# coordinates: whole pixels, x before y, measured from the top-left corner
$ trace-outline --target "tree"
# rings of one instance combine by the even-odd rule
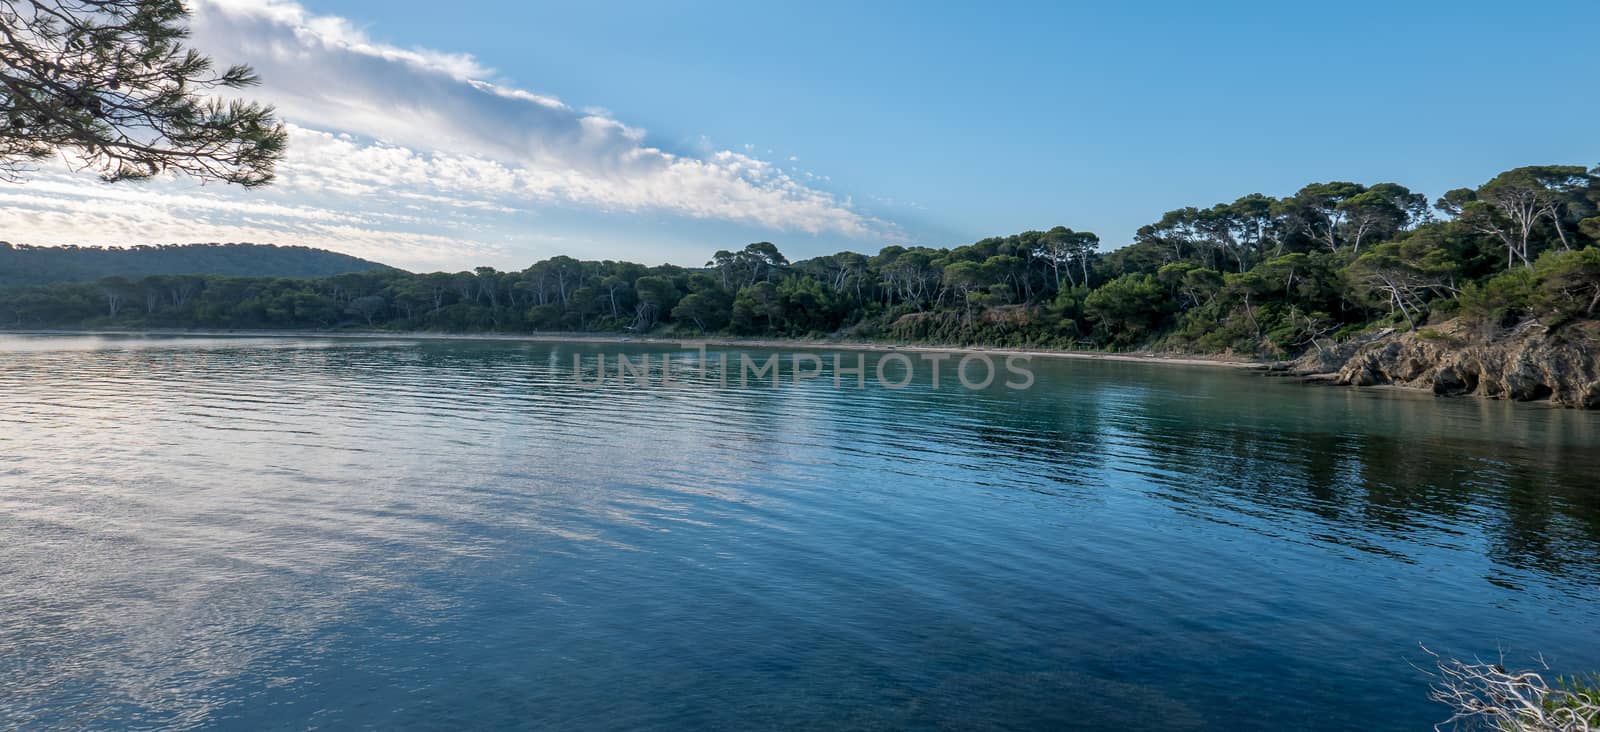
[[[1090,293],[1085,301],[1085,308],[1088,315],[1099,327],[1106,339],[1114,345],[1123,346],[1133,345],[1147,337],[1165,314],[1166,291],[1152,275],[1126,274],[1104,284]]]
[[[1136,233],[1136,240],[1152,247],[1170,251],[1166,261],[1171,262],[1181,261],[1187,258],[1191,251],[1197,250],[1205,235],[1199,229],[1200,210],[1193,207],[1167,211],[1160,221],[1140,228]]]
[[[384,309],[386,302],[382,296],[370,295],[352,299],[347,309],[347,312],[360,315],[364,317],[369,327],[374,325],[375,316]]]
[[[124,304],[135,290],[132,284],[126,278],[117,276],[100,279],[100,289],[105,299],[108,317],[116,318]]]
[[[67,151],[107,181],[150,178],[168,169],[253,188],[270,182],[288,136],[271,107],[240,101],[227,102],[208,96],[208,90],[244,88],[259,81],[247,66],[233,66],[219,73],[214,71],[211,60],[184,46],[186,12],[180,0],[6,0],[0,3],[0,160],[0,175],[16,180],[30,161]]]
[[[1183,295],[1191,307],[1199,307],[1211,302],[1224,284],[1223,275],[1217,271],[1197,266],[1191,263],[1175,263],[1161,267],[1156,276],[1161,283]]]
[[[567,305],[569,297],[573,290],[580,286],[583,278],[584,264],[577,259],[564,255],[559,255],[548,260],[544,263],[548,272],[556,287],[558,295],[563,306]]]
[[[735,325],[747,331],[755,329],[755,324],[758,319],[765,321],[768,330],[775,330],[783,319],[784,313],[783,302],[776,287],[770,282],[762,281],[741,290],[734,301],[732,315]]]
[[[1259,193],[1254,193],[1236,199],[1229,207],[1238,230],[1238,237],[1241,244],[1250,247],[1258,258],[1267,256],[1266,248],[1269,243],[1275,247],[1275,254],[1281,253],[1283,242],[1282,220],[1274,213],[1274,207],[1278,204],[1277,200]]]
[[[941,280],[943,268],[934,258],[936,251],[924,248],[909,249],[898,246],[890,246],[882,249],[871,263],[881,274],[883,279],[885,303],[890,304],[897,299],[903,303],[910,303],[920,311],[924,306],[929,294]]]
[[[1077,347],[1086,333],[1106,348],[1161,347],[1291,356],[1295,351],[1324,350],[1339,337],[1376,324],[1413,323],[1459,314],[1464,323],[1482,325],[1486,334],[1533,317],[1550,329],[1583,336],[1600,309],[1600,189],[1592,172],[1572,165],[1511,170],[1481,188],[1447,192],[1440,203],[1453,217],[1428,219],[1420,196],[1395,183],[1310,185],[1287,204],[1255,193],[1225,204],[1175,209],[1140,231],[1137,242],[1101,256],[1092,234],[1063,227],[985,238],[953,248],[889,245],[870,257],[845,251],[791,263],[769,242],[717,253],[706,270],[554,257],[519,272],[473,271],[412,274],[349,258],[284,269],[264,265],[252,248],[223,245],[107,250],[82,247],[38,248],[0,243],[0,327],[100,327],[110,323],[188,327],[334,327],[353,318],[373,327],[479,331],[650,331],[666,320],[675,331],[732,332],[755,335],[832,334],[842,337],[1025,347]],[[1519,189],[1528,197],[1526,252],[1533,266],[1502,268],[1508,246],[1521,247],[1517,213],[1503,209]],[[276,277],[235,276],[268,271]]]
[[[1541,287],[1549,296],[1556,308],[1571,314],[1581,314],[1586,317],[1593,317],[1600,306],[1600,247],[1588,247],[1582,250],[1550,252],[1539,260],[1537,269]]]
[[[1006,254],[999,254],[987,258],[982,265],[982,275],[989,283],[999,286],[1001,296],[1008,295],[1007,301],[1026,296],[1026,288],[1023,284],[1026,280],[1025,270],[1026,264],[1022,258]]]
[[[600,286],[601,290],[605,292],[612,318],[619,318],[621,309],[626,301],[623,295],[631,292],[631,288],[627,279],[616,275],[611,275],[602,279]]]
[[[1576,213],[1576,218],[1582,218],[1583,213],[1592,209],[1590,194],[1600,190],[1599,180],[1581,166],[1532,166],[1528,173],[1542,190],[1541,203],[1546,218],[1552,225],[1564,250],[1574,249],[1568,230],[1570,226],[1568,218]]]
[[[1581,220],[1579,228],[1581,232],[1597,242],[1600,242],[1600,217],[1592,217]]]
[[[1450,284],[1449,263],[1428,256],[1429,252],[1403,243],[1390,242],[1371,249],[1356,260],[1347,271],[1351,283],[1358,293],[1369,297],[1375,297],[1387,304],[1390,312],[1399,311],[1414,330],[1417,325],[1417,318],[1429,297],[1457,293],[1456,288]]]
[[[767,242],[750,243],[743,249],[737,252],[722,250],[716,252],[706,266],[715,268],[718,272],[724,288],[733,289],[752,285],[761,280],[766,279],[781,268],[789,263],[773,243]]]
[[[1425,196],[1414,193],[1405,187],[1394,183],[1380,183],[1341,202],[1337,206],[1346,216],[1346,239],[1352,244],[1352,251],[1359,252],[1363,242],[1371,238],[1389,238],[1416,221],[1422,220],[1427,214],[1427,200]]]
[[[1259,271],[1249,271],[1224,275],[1224,291],[1233,299],[1237,299],[1243,308],[1252,328],[1252,346],[1260,339],[1263,329],[1257,314],[1258,305],[1253,298],[1270,294],[1273,289],[1273,283]]]
[[[970,322],[972,315],[973,293],[985,287],[989,281],[983,265],[975,262],[965,261],[947,265],[942,273],[945,286],[958,293],[958,301],[964,305],[966,321]]]
[[[1057,226],[1040,236],[1038,249],[1032,254],[1043,259],[1053,272],[1055,290],[1061,290],[1064,269],[1068,284],[1074,286],[1079,285],[1079,274],[1083,284],[1087,284],[1089,261],[1099,245],[1099,238],[1091,232],[1076,232],[1069,228]]]
[[[826,258],[833,290],[843,291],[848,287],[853,293],[855,302],[860,305],[865,299],[864,288],[872,284],[867,276],[870,266],[870,260],[862,254],[846,251]]]
[[[1548,218],[1564,249],[1572,249],[1566,220],[1572,210],[1586,204],[1584,194],[1593,188],[1593,179],[1582,166],[1526,166],[1501,173],[1476,190],[1458,189],[1447,192],[1436,204],[1437,208],[1452,215],[1481,233],[1495,237],[1506,251],[1507,269],[1514,267],[1519,259],[1531,271],[1537,250],[1535,239],[1539,222]]]
[[[671,313],[674,320],[693,322],[702,333],[707,333],[727,327],[731,314],[731,302],[724,290],[709,290],[689,294],[680,300]]]
[[[478,281],[477,291],[481,297],[487,297],[491,308],[499,308],[499,274],[495,268],[486,266],[480,266],[473,269]]]
[[[637,304],[635,308],[635,319],[631,328],[641,331],[650,329],[663,314],[669,313],[677,303],[680,293],[670,279],[656,275],[643,276],[634,282],[634,288],[637,294]]]
[[[1288,220],[1290,226],[1303,232],[1313,239],[1327,246],[1330,251],[1337,251],[1341,243],[1340,234],[1350,210],[1343,204],[1367,190],[1364,186],[1350,182],[1336,181],[1327,183],[1315,183],[1307,185],[1290,198],[1280,202],[1277,212]]]

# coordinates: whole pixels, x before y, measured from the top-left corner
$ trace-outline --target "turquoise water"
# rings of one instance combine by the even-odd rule
[[[1505,655],[1515,665],[1540,652],[1556,670],[1600,669],[1600,413],[1306,385],[1223,369],[1034,359],[1032,389],[931,387],[923,372],[905,390],[836,388],[827,377],[798,385],[580,388],[572,382],[572,354],[665,354],[665,346],[396,340],[0,337],[0,728],[904,728],[1423,729],[1449,715],[1426,700],[1426,646],[1452,655]]]

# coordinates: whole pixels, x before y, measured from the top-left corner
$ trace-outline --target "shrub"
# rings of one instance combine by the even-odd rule
[[[1529,270],[1518,268],[1503,273],[1478,284],[1468,284],[1462,291],[1460,298],[1461,311],[1464,316],[1476,322],[1489,325],[1500,326],[1510,325],[1535,310],[1541,300],[1537,277]]]

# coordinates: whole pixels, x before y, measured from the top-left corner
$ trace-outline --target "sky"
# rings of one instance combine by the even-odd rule
[[[1548,0],[1522,9],[1499,2],[1126,2],[656,2],[191,0],[193,44],[222,63],[250,63],[265,81],[244,94],[276,105],[290,129],[290,147],[273,187],[249,191],[180,179],[106,185],[63,164],[44,163],[21,183],[0,183],[0,239],[19,243],[118,245],[237,241],[318,246],[413,270],[518,269],[552,255],[700,266],[715,251],[771,240],[792,259],[897,244],[956,246],[989,236],[1062,225],[1099,234],[1106,249],[1118,247],[1167,209],[1227,201],[1252,192],[1283,196],[1314,180],[1397,181],[1432,197],[1526,163],[1600,164],[1599,2]]]

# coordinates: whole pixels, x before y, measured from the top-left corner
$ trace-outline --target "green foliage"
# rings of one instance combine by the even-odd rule
[[[784,302],[777,288],[771,282],[762,281],[745,288],[740,291],[733,304],[732,320],[736,331],[747,334],[755,334],[771,331],[781,331],[784,321]]]
[[[1600,247],[1591,246],[1581,250],[1571,251],[1552,251],[1541,257],[1535,269],[1543,298],[1550,308],[1567,317],[1593,317],[1600,309]]]
[[[1563,322],[1575,318],[1592,318],[1600,311],[1600,247],[1591,246],[1580,250],[1551,251],[1541,256],[1532,269],[1517,268],[1466,286],[1461,293],[1460,304],[1462,314],[1480,323],[1493,326],[1509,325],[1524,317],[1546,313]]]
[[[713,290],[692,293],[682,298],[672,311],[672,318],[680,323],[692,323],[701,334],[719,331],[726,327],[731,319],[730,312],[732,306],[725,291]]]
[[[1459,298],[1463,315],[1475,321],[1496,326],[1508,325],[1531,313],[1539,300],[1539,287],[1533,272],[1525,269],[1513,269],[1480,283],[1469,283],[1463,290]]]
[[[1455,343],[1458,339],[1452,335],[1436,330],[1429,328],[1419,328],[1415,333],[1417,337],[1423,340],[1428,341],[1444,343]]]
[[[1448,192],[1435,206],[1454,217],[1463,226],[1484,237],[1501,252],[1507,269],[1520,265],[1531,270],[1538,255],[1551,249],[1573,250],[1594,242],[1594,231],[1582,222],[1595,211],[1600,178],[1581,166],[1525,166],[1503,172],[1475,190],[1459,189]]]
[[[209,59],[182,45],[187,33],[187,12],[180,0],[32,0],[0,7],[7,34],[0,59],[0,175],[17,176],[29,163],[65,150],[73,151],[109,181],[149,178],[169,169],[253,188],[270,182],[288,136],[269,106],[217,98],[212,91],[252,86],[258,80],[250,69],[239,65],[217,72]]]
[[[1577,675],[1557,677],[1551,688],[1563,693],[1547,696],[1544,701],[1545,708],[1552,712],[1563,710],[1582,710],[1587,712],[1582,718],[1590,730],[1600,725],[1600,712],[1595,711],[1600,705],[1600,673],[1591,673],[1586,675]]]
[[[1509,171],[1480,188],[1452,191],[1439,200],[1447,220],[1431,220],[1418,195],[1397,184],[1318,183],[1281,200],[1254,193],[1229,203],[1173,210],[1140,231],[1133,245],[1101,255],[1094,234],[1061,227],[990,238],[955,248],[888,246],[872,256],[847,251],[791,263],[770,241],[718,252],[700,269],[555,257],[514,272],[482,267],[467,272],[414,274],[384,269],[329,253],[239,245],[133,250],[0,248],[1,282],[34,284],[0,291],[0,327],[341,328],[458,331],[582,331],[787,337],[829,335],[954,344],[1065,348],[1162,348],[1284,357],[1383,327],[1419,328],[1458,316],[1499,328],[1533,316],[1551,328],[1600,313],[1600,250],[1595,241],[1600,186],[1579,168],[1545,166]],[[1502,205],[1521,194],[1536,207],[1524,210],[1529,228],[1504,229],[1517,212]],[[216,276],[245,273],[311,275],[312,279]],[[95,278],[99,281],[48,284],[51,280]],[[1521,267],[1523,246],[1534,257]]]
[[[1104,284],[1090,293],[1084,301],[1085,311],[1101,337],[1114,347],[1125,348],[1142,343],[1150,337],[1168,311],[1168,294],[1155,277],[1147,274],[1125,274]]]

